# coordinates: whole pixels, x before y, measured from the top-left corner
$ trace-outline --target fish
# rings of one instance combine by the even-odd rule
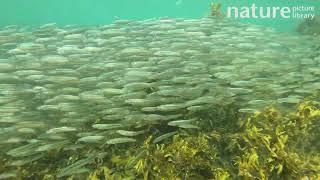
[[[50,134],[53,133],[51,134],[62,133],[69,132],[73,132],[77,131],[77,129],[73,127],[69,127],[63,126],[61,127],[53,128],[46,131],[46,133]]]
[[[123,137],[124,138],[117,138],[111,139],[106,142],[108,144],[116,144],[129,143],[136,142],[136,139],[131,138],[127,138]]]
[[[145,133],[146,132],[142,130],[140,131],[130,131],[122,130],[118,130],[115,132],[121,135],[130,137],[140,135]]]
[[[92,143],[97,143],[104,139],[105,137],[103,136],[93,135],[91,136],[85,136],[78,139],[79,142]]]
[[[93,127],[93,128],[101,130],[106,130],[115,129],[122,128],[126,125],[120,124],[95,124],[91,126]]]
[[[177,131],[173,131],[173,132],[166,133],[154,139],[153,142],[155,144],[160,142],[163,141],[163,140],[168,138],[178,133]]]
[[[176,120],[168,122],[168,125],[171,126],[178,126],[188,124],[193,123],[197,121],[196,119],[189,119],[185,120]]]
[[[83,168],[85,165],[93,163],[95,158],[94,156],[89,156],[89,157],[82,159],[81,159],[59,171],[57,175],[57,177],[61,178],[62,177],[70,175],[75,174],[86,172],[90,171],[89,170],[85,168]]]
[[[67,140],[63,141],[59,141],[54,143],[48,144],[43,145],[38,147],[35,151],[40,152],[48,151],[51,150],[55,149],[59,149],[63,147],[69,143],[69,141]]]

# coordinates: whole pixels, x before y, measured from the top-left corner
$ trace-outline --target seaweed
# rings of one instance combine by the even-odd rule
[[[201,117],[200,127],[208,126],[199,131],[178,129],[163,141],[157,141],[158,136],[150,135],[142,141],[140,137],[135,144],[118,144],[87,148],[77,152],[71,151],[64,153],[60,151],[51,151],[45,157],[33,160],[28,164],[22,164],[17,170],[17,178],[26,179],[53,179],[60,178],[77,179],[85,177],[90,180],[105,179],[177,179],[284,179],[316,179],[320,177],[320,145],[318,141],[320,128],[320,104],[315,100],[320,96],[314,96],[299,104],[294,112],[285,112],[272,107],[268,107],[262,111],[251,115],[235,115],[235,108],[229,105],[227,109],[215,109],[206,116]],[[8,165],[9,160],[5,160],[0,167],[3,172],[13,172]],[[43,165],[47,163],[51,164],[48,168],[42,169]],[[152,128],[166,128],[156,126]],[[195,116],[199,114],[191,114]],[[160,126],[168,126],[164,124]]]
[[[299,23],[296,29],[299,33],[303,34],[316,35],[320,35],[320,17],[319,15],[315,15],[315,17],[311,18],[304,19],[303,21]]]
[[[296,114],[291,114],[287,116],[283,115],[279,112],[272,108],[267,108],[264,112],[256,114],[245,121],[243,125],[244,131],[241,140],[243,145],[241,153],[235,160],[239,170],[239,174],[238,175],[246,178],[267,179],[273,178],[288,179],[299,179],[306,176],[310,177],[319,175],[320,166],[319,163],[314,163],[315,158],[319,158],[311,154],[305,154],[297,144],[302,141],[306,142],[308,135],[308,130],[312,125],[311,121],[314,120],[311,114],[314,115],[320,110],[313,106],[306,106],[304,103],[299,106]],[[301,112],[303,112],[305,108],[309,108],[313,109],[310,115]]]
[[[240,120],[237,124],[231,127],[239,126],[234,132],[230,132],[223,129],[219,128],[210,132],[202,132],[186,136],[179,134],[174,136],[171,143],[161,144],[151,144],[152,137],[148,138],[138,152],[140,152],[138,159],[133,157],[135,164],[133,169],[137,177],[145,179],[220,179],[237,178],[241,177],[244,179],[289,179],[318,178],[320,174],[319,146],[313,148],[307,151],[301,144],[309,146],[307,142],[314,142],[319,130],[320,108],[310,101],[299,104],[296,112],[288,114],[283,114],[274,108],[270,107],[261,112]]]
[[[213,1],[210,5],[211,9],[211,14],[210,12],[211,17],[216,17],[220,18],[224,16],[221,11],[221,5],[222,7],[221,3],[213,3]]]

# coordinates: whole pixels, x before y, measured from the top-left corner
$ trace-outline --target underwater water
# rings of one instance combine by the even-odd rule
[[[40,25],[54,22],[61,25],[75,24],[88,25],[107,24],[119,19],[141,20],[146,19],[164,17],[187,18],[200,18],[209,14],[210,14],[210,3],[213,2],[222,4],[222,8],[225,13],[227,11],[227,7],[232,6],[240,7],[245,6],[250,6],[255,3],[257,7],[277,6],[281,7],[286,6],[290,7],[301,6],[312,6],[316,7],[316,14],[320,14],[319,5],[319,1],[315,0],[296,0],[292,1],[278,0],[248,0],[244,1],[240,0],[216,0],[218,1],[204,0],[200,2],[192,0],[164,0],[160,1],[154,0],[149,1],[143,0],[135,0],[137,1],[125,0],[117,1],[112,3],[102,0],[96,0],[93,2],[89,0],[81,0],[76,3],[71,0],[67,1],[61,0],[52,1],[34,0],[32,2],[28,1],[10,0],[2,0],[0,8],[0,25],[12,25],[16,24],[23,25]],[[275,19],[260,19],[248,18],[241,21],[249,22],[276,27],[281,31],[291,31],[298,20],[277,18]]]
[[[241,1],[229,0],[211,3],[211,1],[196,2],[191,0],[135,1],[118,1],[111,3],[99,0],[61,1],[12,1],[2,0],[0,6],[0,179],[90,179],[115,179],[173,179],[320,179],[320,22],[318,1]],[[254,18],[251,7],[253,3],[258,7],[280,7],[275,18]],[[298,19],[293,17],[285,18],[286,13],[281,14],[281,7],[293,11],[298,6],[315,7],[314,11],[299,12],[312,18]],[[239,14],[239,18],[227,17],[229,7],[248,7],[246,13]]]

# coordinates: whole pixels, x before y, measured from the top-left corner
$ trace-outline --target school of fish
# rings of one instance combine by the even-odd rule
[[[320,37],[276,32],[271,28],[239,23],[229,20],[206,18],[192,20],[163,18],[138,21],[118,20],[111,24],[98,26],[59,26],[55,24],[48,24],[38,27],[7,26],[0,30],[0,156],[12,157],[12,165],[17,166],[24,160],[28,162],[41,158],[41,154],[58,148],[66,151],[76,148],[84,148],[92,144],[107,145],[126,143],[136,143],[136,136],[143,136],[149,128],[160,124],[177,129],[200,129],[198,124],[202,119],[197,116],[198,112],[205,113],[213,108],[233,104],[238,107],[240,113],[254,113],[269,105],[275,105],[287,108],[294,106],[309,95],[320,89],[320,52],[315,50],[320,43]],[[175,134],[175,131],[164,133],[153,141],[156,143]]]

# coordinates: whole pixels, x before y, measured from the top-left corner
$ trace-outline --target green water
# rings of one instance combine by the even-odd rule
[[[203,0],[199,1],[193,0],[122,0],[118,1],[104,0],[18,0],[2,0],[0,8],[0,25],[11,25],[15,24],[24,25],[37,25],[54,22],[60,25],[71,24],[93,25],[98,24],[105,24],[110,23],[116,19],[133,19],[137,20],[164,17],[198,18],[208,15],[210,12],[210,0]],[[316,14],[319,14],[320,0],[245,0],[219,0],[218,2],[222,3],[224,12],[228,6],[251,6],[252,2],[259,6],[265,7],[272,6],[277,6],[281,7],[286,6],[312,6],[316,7]],[[272,19],[251,19],[242,20],[242,21],[275,27],[279,30],[284,31],[290,31],[296,25],[299,20],[295,19],[284,19],[280,18]]]

